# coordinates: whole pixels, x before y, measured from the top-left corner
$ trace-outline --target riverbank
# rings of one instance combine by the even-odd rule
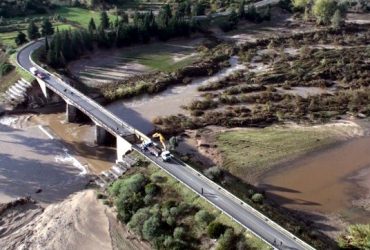
[[[187,159],[192,159],[193,164],[204,171],[211,166],[216,165],[238,180],[238,184],[231,184],[225,180],[225,184],[235,193],[243,194],[250,189],[249,184],[253,184],[259,190],[265,194],[266,201],[275,207],[279,206],[312,225],[312,229],[316,229],[324,233],[334,240],[343,229],[350,223],[364,222],[369,216],[369,203],[370,159],[368,129],[368,122],[364,120],[341,120],[322,125],[310,126],[303,126],[295,124],[289,124],[261,129],[239,128],[229,129],[212,126],[197,130],[187,130],[182,136],[182,141],[177,151]]]

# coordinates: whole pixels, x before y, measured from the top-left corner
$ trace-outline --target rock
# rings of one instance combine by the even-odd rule
[[[36,190],[35,193],[41,193],[42,191],[42,189],[40,188]]]

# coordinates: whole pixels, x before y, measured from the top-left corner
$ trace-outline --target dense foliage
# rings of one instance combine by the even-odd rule
[[[8,17],[24,16],[34,14],[42,14],[47,13],[48,9],[54,6],[48,1],[50,0],[16,0],[18,1],[10,0],[2,0],[0,4],[0,16],[3,17],[10,18]]]
[[[211,241],[204,232],[208,230],[209,235],[213,238],[221,238],[218,249],[226,249],[225,246],[234,246],[237,244],[248,246],[243,235],[239,234],[235,234],[231,228],[219,222],[214,222],[217,217],[209,212],[187,202],[182,201],[181,196],[175,188],[166,182],[166,178],[160,176],[155,172],[148,178],[147,173],[139,170],[138,172],[116,181],[109,187],[109,192],[113,200],[118,213],[118,217],[122,222],[127,223],[128,227],[139,236],[150,242],[155,249],[199,249],[203,241]],[[198,241],[198,237],[202,237],[202,241]],[[230,239],[235,240],[231,244]]]
[[[98,47],[102,48],[119,47],[125,46],[136,43],[147,43],[153,38],[157,38],[161,40],[166,40],[172,37],[181,36],[189,36],[192,29],[196,29],[194,25],[185,19],[184,13],[177,12],[174,16],[169,5],[165,5],[161,10],[156,18],[152,12],[141,13],[137,12],[134,14],[132,22],[128,22],[128,19],[124,17],[118,17],[114,22],[110,22],[106,12],[102,11],[100,19],[100,24],[97,28],[94,19],[91,19],[88,26],[88,30],[70,30],[61,32],[57,31],[48,51],[45,50],[46,58],[47,63],[54,67],[59,67],[64,65],[70,61],[76,59],[85,52],[93,49],[93,44],[96,43]],[[35,24],[31,21],[28,31],[28,36],[30,40],[38,38],[40,35]],[[53,31],[46,19],[42,26],[42,34],[52,34]]]

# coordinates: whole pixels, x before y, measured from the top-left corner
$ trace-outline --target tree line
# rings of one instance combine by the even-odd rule
[[[183,36],[185,37],[189,36],[191,32],[197,30],[197,23],[192,21],[186,17],[186,12],[173,11],[169,5],[165,5],[156,17],[151,11],[142,13],[136,12],[133,16],[131,22],[126,14],[117,17],[113,21],[109,19],[107,12],[103,11],[100,15],[99,25],[96,25],[95,19],[91,18],[87,29],[56,31],[52,40],[46,42],[44,57],[47,63],[55,67],[63,66],[70,61],[76,59],[82,54],[88,50],[93,50],[95,45],[100,48],[120,47],[138,43],[148,43],[151,39],[156,38],[162,41],[175,37]],[[40,36],[33,24],[30,24],[28,35],[29,39],[34,39]],[[49,33],[44,35],[50,35]]]

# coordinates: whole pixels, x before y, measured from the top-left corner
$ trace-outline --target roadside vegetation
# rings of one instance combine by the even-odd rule
[[[352,225],[348,227],[344,233],[340,236],[338,240],[338,244],[341,249],[370,249],[370,226],[369,224],[365,225],[366,224],[355,224],[357,225]]]
[[[206,249],[212,247],[220,250],[225,249],[270,249],[265,244],[241,228],[241,227],[190,190],[186,188],[180,183],[156,167],[142,160],[140,165],[133,168],[123,178],[116,181],[108,188],[109,195],[105,203],[114,205],[117,210],[118,218],[124,223],[142,240],[148,241],[156,249]],[[211,239],[217,239],[216,243]]]

